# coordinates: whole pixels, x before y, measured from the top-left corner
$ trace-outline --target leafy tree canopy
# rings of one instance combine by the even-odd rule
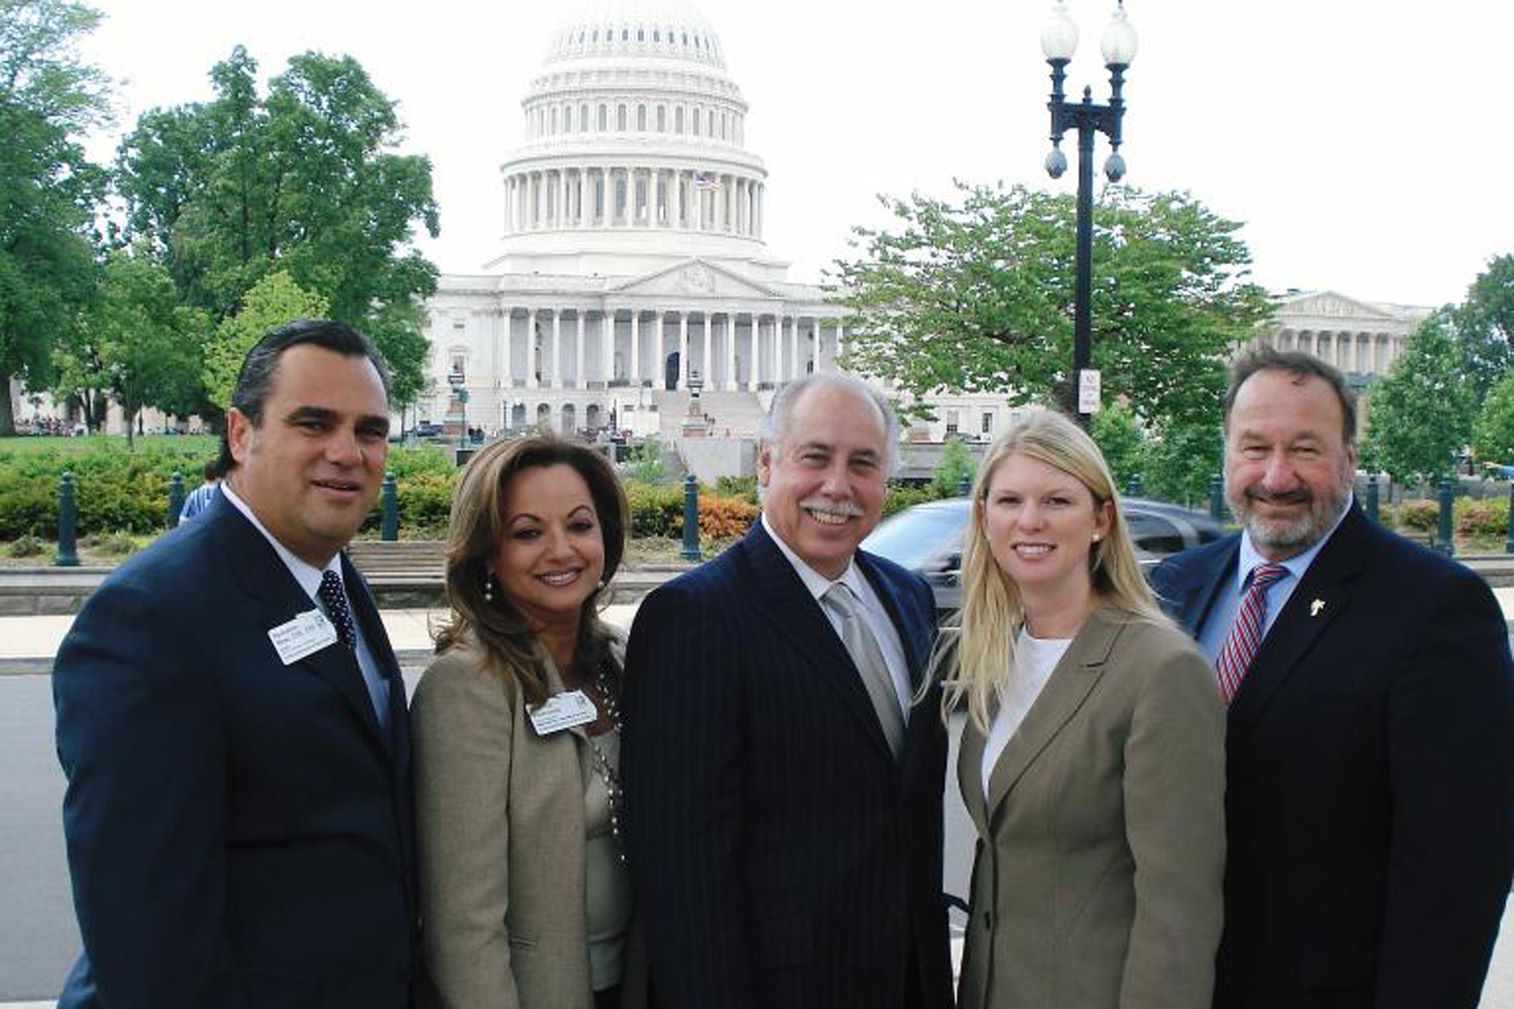
[[[229,406],[236,379],[246,354],[259,339],[270,330],[301,318],[324,318],[329,313],[326,298],[301,288],[286,271],[281,270],[265,276],[247,292],[240,310],[234,315],[223,320],[205,348],[202,378],[208,400],[223,412]]]
[[[1464,302],[1455,312],[1456,336],[1461,347],[1468,379],[1477,402],[1482,403],[1489,391],[1514,365],[1514,254],[1493,258],[1469,288]]]
[[[0,0],[0,390],[8,390],[11,379],[19,378],[32,388],[47,387],[56,339],[72,330],[77,314],[93,297],[96,274],[92,225],[94,207],[104,188],[104,173],[88,163],[76,138],[81,131],[108,118],[109,82],[101,72],[79,60],[76,42],[96,26],[101,15],[85,5],[57,0]],[[0,395],[0,437],[15,433],[9,394]]]
[[[1368,406],[1368,432],[1364,452],[1369,469],[1380,468],[1400,482],[1433,478],[1450,470],[1454,454],[1469,442],[1474,412],[1472,392],[1462,372],[1463,358],[1447,312],[1434,313],[1410,335],[1403,354],[1394,362],[1387,376],[1373,387]]]
[[[907,200],[882,198],[899,222],[894,230],[855,229],[856,259],[837,261],[842,301],[858,313],[848,331],[847,364],[862,372],[893,381],[919,398],[940,391],[1005,393],[1016,405],[1067,397],[1074,312],[1075,199],[1071,196],[959,183],[960,203],[914,195]],[[1217,425],[1229,351],[1271,313],[1264,291],[1245,280],[1250,258],[1236,223],[1219,217],[1188,195],[1108,187],[1095,208],[1093,262],[1093,364],[1102,371],[1105,399],[1124,397],[1136,415],[1153,422]]]
[[[369,332],[385,353],[397,378],[395,405],[413,401],[424,384],[425,342],[420,332],[420,303],[435,290],[437,271],[412,245],[413,229],[439,234],[429,158],[396,153],[403,131],[394,105],[353,58],[307,53],[293,57],[260,95],[256,62],[240,46],[210,73],[216,96],[211,102],[148,112],[122,144],[118,158],[118,184],[126,201],[128,233],[148,239],[168,266],[185,299],[222,320],[238,313],[248,292],[268,274],[282,270],[300,288],[324,298],[330,316]]]
[[[74,396],[86,405],[86,413],[96,422],[102,414],[106,394],[120,405],[127,420],[128,442],[132,436],[134,419],[144,406],[183,416],[193,411],[199,402],[201,354],[207,322],[204,313],[181,304],[169,274],[143,250],[115,250],[105,263],[98,301],[85,314],[76,334],[58,350],[58,394]]]
[[[1474,447],[1477,458],[1482,462],[1514,465],[1514,371],[1509,371],[1491,387],[1483,403],[1474,430]]]

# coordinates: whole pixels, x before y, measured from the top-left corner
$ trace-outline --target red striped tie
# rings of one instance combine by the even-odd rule
[[[1265,563],[1252,568],[1250,583],[1241,600],[1230,632],[1216,660],[1216,669],[1219,685],[1227,705],[1232,701],[1259,647],[1262,638],[1266,612],[1266,598],[1269,587],[1289,572],[1283,565]]]

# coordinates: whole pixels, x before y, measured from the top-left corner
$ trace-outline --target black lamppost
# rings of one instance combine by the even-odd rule
[[[1110,98],[1106,106],[1093,103],[1091,89],[1085,86],[1081,102],[1067,103],[1064,92],[1065,71],[1077,47],[1078,29],[1067,13],[1065,0],[1057,0],[1051,15],[1042,28],[1040,45],[1051,68],[1052,91],[1049,102],[1052,148],[1044,164],[1051,178],[1058,178],[1066,171],[1067,159],[1059,146],[1066,130],[1078,130],[1078,189],[1077,194],[1075,320],[1072,393],[1078,421],[1086,427],[1091,413],[1097,409],[1099,377],[1091,368],[1091,265],[1093,180],[1092,157],[1095,131],[1106,134],[1112,149],[1103,169],[1111,182],[1118,182],[1125,174],[1125,161],[1118,151],[1122,141],[1121,127],[1125,106],[1122,94],[1125,70],[1130,66],[1137,48],[1137,34],[1126,18],[1122,0],[1117,0],[1117,7],[1100,43],[1103,58],[1110,75]]]

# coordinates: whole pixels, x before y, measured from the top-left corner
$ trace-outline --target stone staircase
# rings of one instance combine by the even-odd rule
[[[713,436],[720,437],[751,438],[756,437],[773,393],[765,390],[761,392],[744,392],[706,391],[701,394],[701,405],[704,413],[714,418]],[[680,437],[683,421],[687,414],[690,396],[686,390],[671,391],[658,390],[653,395],[659,411],[661,440],[667,442]]]

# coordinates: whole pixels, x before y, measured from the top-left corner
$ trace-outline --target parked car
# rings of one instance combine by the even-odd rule
[[[960,608],[961,592],[959,579],[965,530],[971,514],[971,499],[963,497],[929,502],[908,508],[881,522],[863,542],[862,547],[923,575],[935,593],[938,612],[950,612]],[[1148,569],[1166,556],[1222,537],[1224,528],[1208,515],[1168,503],[1136,498],[1123,498],[1122,505],[1127,525],[1143,568]]]

